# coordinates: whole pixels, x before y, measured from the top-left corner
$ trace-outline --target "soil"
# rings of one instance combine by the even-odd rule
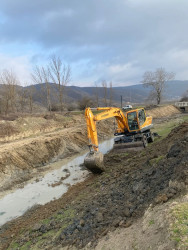
[[[159,214],[160,209],[155,211],[155,207],[159,207],[163,204],[177,197],[181,194],[185,194],[188,181],[188,122],[184,123],[172,130],[170,134],[165,138],[157,141],[143,151],[117,153],[112,151],[105,156],[105,163],[106,171],[100,175],[92,175],[84,182],[70,188],[69,192],[60,198],[45,205],[36,207],[26,213],[25,215],[2,226],[0,230],[0,238],[2,249],[19,249],[22,247],[40,249],[59,249],[65,247],[70,249],[87,248],[91,249],[95,248],[100,249],[100,238],[106,236],[110,230],[113,234],[117,228],[129,228],[131,234],[131,224],[134,230],[137,224],[149,207]],[[159,240],[153,240],[149,246],[154,246],[149,249],[170,249],[176,248],[176,244],[173,240],[165,241],[168,235],[164,234],[161,245],[166,241],[169,246],[158,248]],[[140,235],[137,240],[135,246],[130,243],[127,248],[121,249],[144,249],[142,245],[144,241],[139,240]],[[132,238],[130,242],[134,242]]]
[[[183,247],[177,247],[177,242],[172,240],[173,236],[169,229],[170,229],[173,220],[173,216],[172,211],[177,205],[183,205],[188,204],[188,196],[183,196],[183,195],[175,199],[171,202],[167,202],[162,204],[156,205],[155,207],[149,206],[149,208],[145,211],[144,215],[129,227],[125,228],[121,226],[114,231],[109,233],[100,240],[95,249],[96,250],[111,250],[116,249],[120,250],[137,249],[141,250],[150,249],[166,250],[177,249],[187,249]]]
[[[175,115],[179,114],[177,113],[181,114],[181,111],[179,109],[172,105],[167,105],[165,106],[157,107],[150,109],[146,110],[146,113],[148,116],[152,116],[155,120],[155,118],[168,117]]]

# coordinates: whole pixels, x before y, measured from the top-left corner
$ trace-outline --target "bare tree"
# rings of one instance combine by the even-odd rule
[[[110,86],[110,97],[109,106],[112,106],[113,96],[112,82],[110,82],[109,86],[110,84],[109,88]]]
[[[35,90],[34,86],[30,85],[29,88],[26,89],[25,94],[27,102],[27,104],[29,107],[30,114],[31,113],[33,113],[33,98],[35,91]]]
[[[162,95],[164,91],[165,85],[166,82],[174,79],[175,75],[173,72],[165,72],[167,71],[163,68],[157,68],[155,72],[149,71],[148,71],[144,73],[142,83],[143,83],[145,87],[151,87],[152,89],[150,95],[156,100],[157,104],[160,104],[161,102]]]
[[[19,102],[22,114],[24,111],[24,109],[27,103],[27,91],[24,87],[20,89],[18,93],[19,97]],[[24,85],[25,87],[25,84]]]
[[[99,107],[99,91],[97,83],[95,83],[95,89],[94,93],[97,107]]]
[[[3,86],[3,96],[5,107],[5,112],[7,115],[9,111],[11,108],[11,112],[15,112],[16,102],[17,86],[19,82],[17,77],[15,73],[11,70],[10,70],[4,69],[6,70],[3,70],[0,76],[0,82]]]
[[[68,84],[70,82],[71,72],[70,66],[68,65],[63,64],[62,60],[58,57],[54,55],[53,55],[50,60],[49,69],[51,80],[58,85],[58,92],[59,98],[60,110],[63,111],[63,96],[65,88]]]
[[[46,87],[46,91],[47,103],[48,109],[51,113],[51,91],[49,82],[50,76],[50,72],[49,67],[46,68],[42,67],[42,76],[43,76]]]
[[[104,80],[102,83],[103,90],[104,98],[104,104],[107,108],[107,82]]]
[[[32,78],[35,83],[41,84],[45,83],[46,100],[47,105],[47,109],[51,112],[51,94],[50,96],[51,91],[49,82],[50,80],[50,71],[48,66],[44,67],[35,66],[33,70],[32,77]]]
[[[30,113],[33,113],[33,89],[30,89],[29,94],[28,92],[29,96],[28,94],[29,99],[29,103]]]

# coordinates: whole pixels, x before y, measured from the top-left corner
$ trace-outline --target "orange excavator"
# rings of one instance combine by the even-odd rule
[[[97,111],[103,111],[97,114],[95,116],[90,108],[85,108],[85,116],[87,124],[87,132],[89,140],[89,144],[90,152],[86,156],[84,160],[85,166],[94,173],[100,173],[105,170],[103,162],[103,153],[99,152],[96,122],[106,119],[114,117],[117,123],[117,128],[114,134],[116,136],[114,140],[114,148],[119,148],[117,147],[123,148],[146,147],[149,142],[154,142],[154,134],[150,130],[153,126],[152,121],[152,117],[147,117],[144,108],[135,109],[128,111],[124,114],[120,108],[110,107],[97,107]]]

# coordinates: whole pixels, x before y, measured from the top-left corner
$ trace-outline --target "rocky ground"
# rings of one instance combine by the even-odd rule
[[[72,187],[69,192],[59,199],[51,202],[43,206],[39,206],[34,208],[21,217],[4,225],[0,230],[1,249],[43,249],[56,249],[67,248],[71,249],[86,248],[92,248],[103,249],[104,244],[100,243],[100,239],[109,239],[108,233],[121,228],[125,229],[134,226],[142,217],[149,207],[159,214],[158,210],[155,211],[155,207],[172,200],[182,195],[185,195],[188,182],[188,123],[186,122],[174,128],[167,137],[164,136],[160,139],[141,152],[111,152],[105,156],[105,162],[106,170],[103,174],[92,176],[83,183]],[[178,249],[181,239],[177,240],[168,237],[163,234],[162,242],[168,243],[159,248],[159,240],[154,240],[148,245],[148,249]],[[143,249],[143,241],[139,241],[134,245],[130,244],[121,249]],[[153,225],[153,219],[149,219],[147,223]],[[186,242],[181,249],[186,249]],[[107,245],[107,249],[114,249]]]

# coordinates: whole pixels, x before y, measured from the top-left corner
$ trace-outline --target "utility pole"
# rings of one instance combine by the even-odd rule
[[[122,107],[122,94],[121,96],[121,109]]]

